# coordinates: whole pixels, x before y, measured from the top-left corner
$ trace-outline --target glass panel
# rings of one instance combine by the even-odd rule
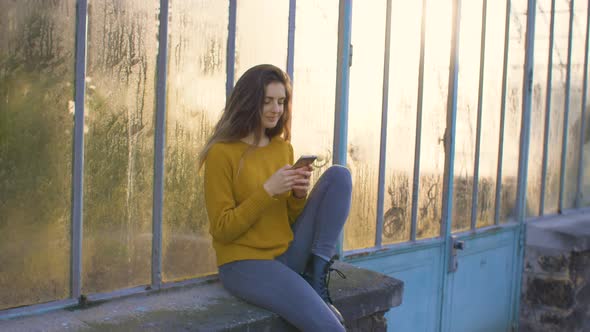
[[[147,2],[136,0],[107,2],[95,1],[89,3],[88,38],[88,60],[86,102],[84,205],[83,276],[83,293],[103,292],[150,282],[152,223],[153,134],[155,71],[157,47],[158,1]]]
[[[264,63],[269,63],[286,70],[288,35],[288,23],[289,1],[263,0],[250,0],[246,1],[237,1],[236,34],[235,75],[236,80],[248,69],[253,66]]]
[[[505,1],[487,1],[486,36],[483,98],[482,102],[483,106],[481,135],[477,212],[476,228],[492,225],[494,221],[496,181],[497,177],[500,118],[502,87],[502,74],[503,66],[506,7]]]
[[[581,102],[582,98],[584,55],[585,49],[585,32],[587,16],[587,7],[588,3],[583,1],[575,1],[572,48],[571,69],[570,94],[570,102],[568,130],[568,138],[565,175],[565,183],[563,207],[566,209],[573,208],[575,203],[577,189],[577,182],[581,128]]]
[[[352,43],[355,47],[354,51],[354,65],[350,70],[349,117],[347,165],[352,172],[353,184],[352,205],[349,218],[344,230],[344,250],[372,247],[375,240],[377,191],[379,167],[379,156],[382,104],[384,44],[385,38],[385,8],[386,2],[373,3],[359,2],[353,2]]]
[[[538,216],[539,214],[543,149],[544,129],[546,106],[547,73],[550,19],[551,0],[539,0],[537,3],[537,11],[535,24],[534,65],[532,101],[532,105],[530,123],[530,138],[528,171],[527,184],[527,199],[526,216],[531,217]]]
[[[333,152],[334,107],[335,100],[337,44],[338,26],[338,0],[309,0],[297,2],[294,56],[294,83],[292,129],[292,141],[295,157],[304,154],[313,154],[318,156],[318,160],[314,163],[315,169],[311,179],[314,184],[324,170],[332,164]]]
[[[569,24],[569,1],[565,0],[557,0],[555,10],[555,24],[552,72],[551,97],[551,113],[549,135],[548,161],[546,181],[544,214],[554,214],[558,212],[558,207],[560,184],[560,175],[563,135],[563,129],[565,94],[565,85],[567,69],[567,60]]]
[[[424,87],[421,147],[420,158],[421,162],[418,204],[418,214],[417,237],[423,238],[440,236],[443,187],[444,166],[445,162],[444,138],[446,123],[449,71],[449,64],[452,30],[452,0],[428,1],[426,11],[427,16]]]
[[[71,191],[73,120],[74,107],[73,100],[74,87],[75,1],[44,2],[24,1],[0,1],[0,91],[0,309],[67,298],[69,293],[71,206]]]
[[[477,132],[478,96],[481,32],[481,22],[482,0],[466,1],[462,3],[460,30],[458,94],[455,145],[455,162],[453,192],[453,210],[452,231],[460,231],[470,228],[471,209],[472,203],[475,147]]]
[[[203,181],[203,173],[196,170],[198,154],[224,107],[225,95],[227,26],[228,22],[228,7],[226,2],[210,0],[188,1],[173,0],[171,4],[168,70],[168,90],[167,103],[165,177],[163,223],[163,281],[183,279],[216,272],[215,254],[211,246],[208,221],[204,204]]]
[[[385,182],[383,228],[382,240],[385,245],[410,239],[413,175],[417,109],[421,23],[422,11],[422,1],[413,1],[395,0],[392,4],[392,12],[390,60],[388,118],[387,129],[386,176]],[[426,213],[427,209],[418,211]]]
[[[511,5],[510,20],[508,66],[507,71],[505,116],[504,131],[501,187],[500,212],[499,218],[501,223],[510,222],[515,221],[519,155],[522,109],[522,99],[524,67],[527,9],[527,0],[512,0]]]

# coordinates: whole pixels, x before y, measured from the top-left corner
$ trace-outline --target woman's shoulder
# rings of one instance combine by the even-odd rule
[[[243,148],[239,141],[230,141],[228,142],[217,142],[213,144],[210,148],[208,152],[208,159],[210,155],[211,156],[219,157],[220,156],[230,156],[240,154]]]
[[[272,143],[282,148],[291,148],[291,143],[283,138],[279,136],[277,136],[272,138]]]

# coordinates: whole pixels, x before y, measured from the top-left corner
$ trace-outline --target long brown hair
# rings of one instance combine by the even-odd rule
[[[248,69],[237,82],[226,102],[225,109],[212,134],[199,155],[198,162],[199,169],[201,169],[211,148],[215,143],[237,141],[254,132],[254,146],[258,146],[261,139],[261,114],[264,103],[266,85],[276,82],[284,84],[286,94],[283,109],[283,113],[276,126],[265,130],[265,134],[270,138],[281,136],[285,140],[290,140],[291,104],[292,87],[288,75],[278,67],[268,64],[261,64]]]

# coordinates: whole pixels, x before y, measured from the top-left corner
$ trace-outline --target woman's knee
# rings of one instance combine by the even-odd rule
[[[331,165],[325,172],[326,175],[329,176],[332,183],[336,183],[344,188],[342,189],[344,190],[352,191],[352,179],[350,171],[346,167],[339,165]]]

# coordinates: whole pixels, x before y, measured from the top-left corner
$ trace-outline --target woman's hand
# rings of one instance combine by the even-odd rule
[[[313,168],[309,165],[310,166],[305,166],[297,169],[296,171],[299,177],[295,179],[295,183],[292,188],[294,197],[299,199],[304,198],[307,194],[309,190],[310,183],[310,179],[312,172]]]
[[[292,190],[297,197],[301,198],[306,195],[309,185],[309,179],[311,172],[305,167],[293,170],[291,169],[291,165],[285,165],[271,176],[263,185],[268,194],[272,196],[279,195]]]

